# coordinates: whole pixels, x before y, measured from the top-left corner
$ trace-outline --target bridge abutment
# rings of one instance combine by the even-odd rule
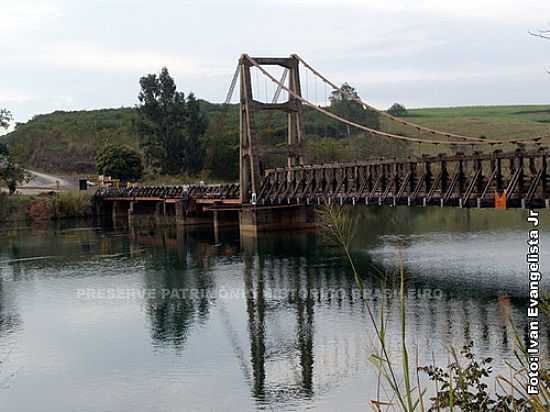
[[[246,206],[242,207],[239,213],[239,220],[240,230],[241,234],[256,235],[261,232],[293,230],[302,229],[313,228],[317,226],[314,210],[313,206],[299,205],[275,205],[266,207],[258,206]]]
[[[122,224],[126,224],[129,222],[130,210],[132,207],[131,202],[125,201],[114,201],[112,204],[111,216],[113,224],[116,226]]]

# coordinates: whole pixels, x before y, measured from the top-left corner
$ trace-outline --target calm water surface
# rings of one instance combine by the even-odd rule
[[[374,335],[364,306],[358,298],[352,277],[338,249],[314,232],[277,234],[256,239],[240,238],[237,228],[226,228],[216,236],[210,228],[187,230],[109,228],[77,223],[60,226],[0,229],[0,407],[4,411],[144,411],[299,410],[346,411],[367,410],[369,401],[376,397],[377,376],[368,359],[374,348]],[[398,266],[402,260],[407,274],[407,307],[409,343],[419,350],[420,364],[447,363],[447,348],[474,340],[477,353],[495,357],[497,367],[512,356],[513,336],[501,313],[509,310],[520,330],[525,327],[526,285],[525,244],[528,229],[525,211],[387,209],[359,210],[354,256],[367,285],[367,300],[379,311],[383,300],[392,347],[399,348]],[[543,240],[543,266],[550,255]],[[544,348],[548,352],[548,336],[543,337]],[[542,225],[550,229],[550,220],[545,218]]]

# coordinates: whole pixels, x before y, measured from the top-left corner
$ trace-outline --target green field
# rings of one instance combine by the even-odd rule
[[[544,135],[550,135],[550,105],[517,105],[515,106],[484,106],[410,109],[406,119],[415,123],[437,129],[477,137],[484,136],[491,139],[534,137]],[[402,127],[393,125],[383,119],[382,126],[385,130],[396,132],[407,130]],[[427,151],[446,151],[442,146],[431,147],[423,144],[423,149]],[[507,145],[498,148],[505,149],[514,149],[514,145]],[[413,131],[411,135],[429,137],[425,134],[421,134]],[[495,150],[495,146],[486,150]]]
[[[482,106],[447,108],[427,108],[410,110],[407,119],[422,125],[426,125],[444,130],[448,130],[465,134],[476,136],[484,135],[491,138],[507,137],[528,137],[541,134],[550,134],[550,106],[544,105],[535,105],[531,106]]]
[[[6,140],[15,148],[19,161],[29,168],[52,172],[77,173],[92,173],[95,167],[95,149],[107,141],[139,146],[134,125],[136,113],[133,108],[121,108],[90,111],[60,112],[37,116],[27,123],[18,125],[15,131],[0,138]],[[514,106],[486,106],[409,109],[406,119],[419,124],[442,130],[474,136],[485,136],[490,139],[533,137],[541,135],[550,135],[550,105],[518,105]],[[305,113],[307,141],[306,148],[310,162],[365,159],[371,156],[400,156],[453,151],[473,151],[471,146],[450,147],[441,145],[423,145],[398,143],[392,140],[368,136],[361,132],[353,134],[351,138],[338,138],[330,134],[334,123],[308,108]],[[238,105],[232,105],[225,109],[220,105],[201,101],[201,107],[208,115],[211,135],[223,130],[234,146],[238,145]],[[257,119],[258,131],[267,130],[260,139],[268,146],[282,143],[286,132],[286,119],[284,115],[277,113],[270,117],[264,116]],[[417,130],[390,123],[386,118],[380,118],[380,128],[385,131],[415,136],[430,137],[420,134]],[[227,110],[223,129],[217,128],[222,110]],[[506,150],[515,149],[513,144],[498,147]],[[497,147],[488,146],[483,150],[493,150]]]

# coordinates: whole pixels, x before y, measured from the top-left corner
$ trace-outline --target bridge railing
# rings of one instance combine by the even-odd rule
[[[113,199],[135,199],[139,198],[160,199],[177,199],[181,198],[198,199],[237,199],[239,196],[239,184],[202,185],[197,185],[158,186],[146,186],[126,188],[100,188],[96,193],[96,197],[106,200]]]
[[[305,203],[317,202],[363,203],[423,205],[495,207],[495,198],[505,195],[507,207],[519,207],[529,205],[547,206],[550,186],[547,171],[548,150],[525,151],[519,150],[507,154],[497,150],[492,153],[475,153],[467,155],[460,153],[452,155],[444,154],[402,159],[372,159],[361,161],[315,165],[305,165],[265,170],[257,200],[260,204]]]

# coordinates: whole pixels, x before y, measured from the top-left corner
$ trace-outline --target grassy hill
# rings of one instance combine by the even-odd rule
[[[518,105],[516,106],[483,106],[440,108],[426,108],[409,110],[407,119],[419,124],[438,129],[475,136],[484,136],[495,139],[504,138],[529,137],[541,135],[550,135],[550,105]],[[400,129],[384,123],[386,129],[395,131]]]
[[[89,172],[95,170],[95,155],[96,147],[106,140],[129,144],[137,146],[134,127],[135,110],[127,108],[87,111],[80,111],[68,112],[58,111],[48,114],[36,116],[27,123],[17,125],[14,131],[0,138],[6,141],[15,148],[19,161],[27,167],[45,171],[64,172]]]
[[[15,147],[19,160],[28,167],[51,172],[81,172],[90,173],[95,170],[95,149],[108,141],[140,147],[135,130],[136,111],[131,108],[122,108],[89,111],[59,112],[37,116],[28,122],[17,126],[16,130],[0,139],[6,140]],[[527,137],[550,134],[550,105],[488,106],[410,109],[406,118],[416,123],[447,131],[491,138]],[[374,156],[394,156],[455,150],[442,146],[404,144],[387,139],[376,138],[360,133],[353,134],[351,138],[342,138],[335,122],[307,108],[305,112],[306,134],[306,152],[310,162],[363,159]],[[273,153],[273,147],[283,147],[286,131],[286,116],[280,113],[257,116],[258,130],[264,130],[260,137],[261,143],[268,155],[268,166],[284,163],[284,150]],[[221,133],[229,139],[234,151],[238,146],[238,105],[224,106],[201,101],[201,109],[209,115],[209,136]],[[379,125],[382,130],[422,137],[416,130],[411,131],[382,118]],[[212,140],[206,139],[206,145],[211,144]],[[468,150],[467,146],[459,150]],[[510,145],[506,149],[514,148]]]

